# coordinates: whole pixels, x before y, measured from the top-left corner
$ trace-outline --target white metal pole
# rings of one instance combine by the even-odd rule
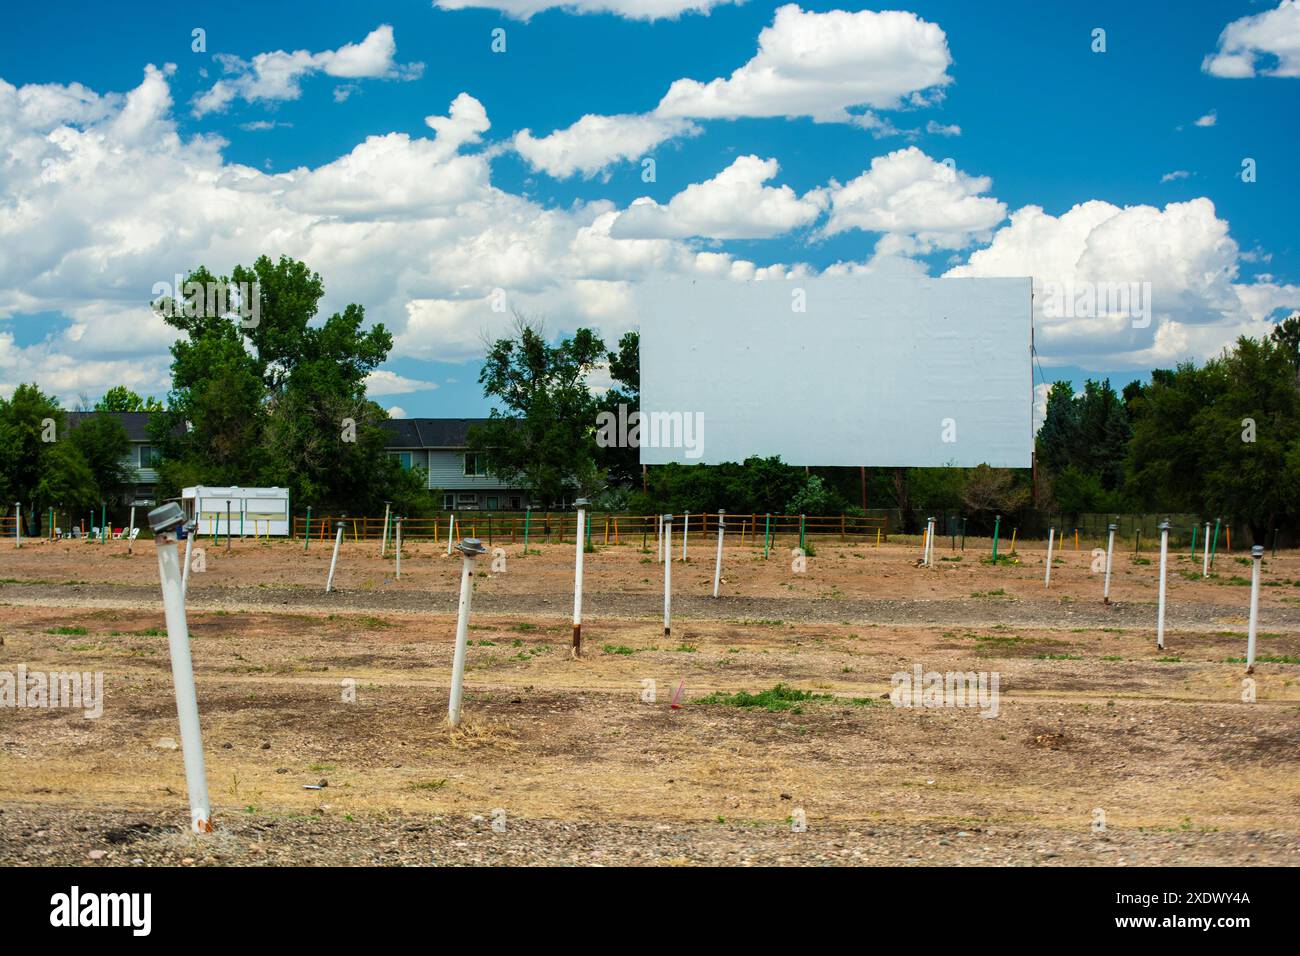
[[[191,568],[190,563],[193,540],[197,533],[197,522],[187,528],[182,584],[182,592],[187,595],[188,589],[188,584]]]
[[[1105,567],[1104,586],[1104,591],[1103,596],[1105,604],[1109,604],[1109,594],[1113,562],[1113,548],[1116,528],[1117,524],[1111,523],[1108,527],[1108,543]]]
[[[133,550],[132,534],[134,531],[134,527],[135,506],[132,504],[130,511],[130,517],[127,535],[128,547],[128,554],[132,554]]]
[[[1246,673],[1253,673],[1256,647],[1258,608],[1261,574],[1261,564],[1264,551],[1263,546],[1256,545],[1252,547],[1252,556],[1253,562],[1246,662]]]
[[[1049,529],[1049,540],[1047,549],[1047,553],[1045,577],[1045,588],[1050,586],[1050,576],[1052,567],[1054,539],[1054,527]]]
[[[184,602],[175,531],[184,521],[180,508],[173,502],[151,511],[148,519],[155,534],[174,688],[176,700],[193,833],[211,833],[211,814],[191,654]]]
[[[328,576],[326,592],[329,593],[332,591],[332,584],[334,577],[340,546],[344,531],[344,522],[339,522],[337,528],[337,533]]]
[[[575,658],[581,655],[581,625],[583,578],[585,539],[585,500],[580,499],[577,510],[573,621],[571,656]]]
[[[663,617],[664,633],[665,637],[670,636],[671,606],[671,559],[664,560],[664,613]],[[665,555],[671,555],[672,514],[664,515]]]
[[[934,566],[934,540],[936,528],[936,520],[933,516],[928,518],[928,529],[926,551],[926,564],[929,568]]]
[[[1167,546],[1169,522],[1160,522],[1161,540],[1159,575],[1157,638],[1157,648],[1164,649],[1164,639],[1166,598],[1166,580]]]
[[[687,562],[687,547],[689,532],[690,512],[686,511],[684,516],[683,523],[682,561]]]
[[[385,508],[384,525],[381,537],[381,558],[386,557],[386,547],[388,538],[389,518],[390,518],[391,506],[389,502],[385,502]]]
[[[713,587],[713,597],[716,599],[719,595],[720,577],[723,555],[725,524],[725,509],[720,509],[718,513],[718,526],[717,549]]]
[[[466,539],[458,547],[462,554],[462,574],[459,598],[456,637],[453,661],[452,681],[449,698],[448,721],[451,727],[457,727],[460,723],[463,694],[463,681],[467,648],[468,627],[472,596],[472,582],[474,559],[485,550],[477,539]]]
[[[402,518],[398,517],[395,522],[396,571],[396,578],[400,580],[401,570],[402,545],[401,532]]]
[[[1208,521],[1205,524],[1204,554],[1203,573],[1203,577],[1208,578],[1210,552],[1210,525]]]
[[[447,536],[447,553],[449,556],[452,552],[453,547],[454,525],[454,514],[449,514],[449,520]]]

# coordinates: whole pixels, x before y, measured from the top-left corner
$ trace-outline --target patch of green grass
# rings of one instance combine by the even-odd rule
[[[972,592],[971,598],[983,599],[1004,598],[1009,596],[1004,589],[999,588],[985,592]]]
[[[631,655],[635,653],[634,649],[623,645],[604,644],[601,651],[605,654],[618,655]]]
[[[677,652],[686,653],[696,653],[698,649],[696,646],[688,645],[683,643],[673,650]]]
[[[1292,655],[1257,655],[1254,662],[1259,663],[1300,664],[1300,656]],[[1232,657],[1224,660],[1224,663],[1239,664],[1244,664],[1247,660],[1243,657]]]
[[[947,562],[960,562],[964,559],[962,556],[941,556],[939,560]]]
[[[526,622],[521,622],[512,626],[512,630],[520,632],[526,632],[536,630],[536,625]]]
[[[1036,655],[1036,659],[1043,660],[1082,660],[1081,656],[1068,654],[1045,654]]]
[[[803,702],[832,700],[834,696],[827,694],[816,694],[792,688],[783,683],[779,683],[772,688],[755,694],[741,691],[731,695],[719,691],[697,700],[696,704],[728,706],[746,709],[758,708],[771,712],[793,711],[800,714],[799,704]]]
[[[45,630],[47,634],[70,636],[85,636],[88,632],[86,628],[79,626],[58,626]]]
[[[1002,647],[1009,647],[1019,645],[1026,642],[1026,638],[1017,636],[1005,635],[973,635],[975,640],[983,644],[989,644]]]
[[[1180,657],[1174,656],[1169,656],[1165,657],[1157,658],[1154,661],[1162,663],[1177,663],[1182,662]]]
[[[411,784],[410,789],[422,791],[433,791],[441,789],[449,782],[447,778],[442,779],[417,782]]]

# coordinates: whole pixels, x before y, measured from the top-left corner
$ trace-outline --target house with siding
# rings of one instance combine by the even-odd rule
[[[68,430],[73,430],[86,420],[96,415],[104,414],[114,418],[124,427],[130,446],[122,462],[135,473],[134,484],[127,489],[123,496],[124,503],[142,506],[156,505],[155,491],[158,475],[155,466],[161,451],[149,440],[148,427],[153,412],[97,412],[71,411],[65,413]]]
[[[399,460],[404,468],[422,467],[427,473],[427,488],[442,490],[441,507],[445,510],[522,510],[532,503],[526,490],[505,483],[491,474],[487,456],[467,450],[469,427],[488,421],[483,418],[410,418],[389,420],[383,423],[389,434],[385,451]]]
[[[388,433],[386,452],[398,459],[404,468],[421,467],[427,472],[426,488],[443,492],[440,507],[446,510],[522,510],[532,503],[526,490],[509,485],[490,474],[486,456],[468,450],[468,430],[472,425],[488,421],[483,418],[410,418],[388,420],[382,424]],[[125,503],[147,506],[156,504],[155,489],[158,478],[155,464],[160,452],[149,440],[148,424],[153,413],[147,412],[65,412],[69,429],[73,429],[93,414],[110,414],[120,422],[127,433],[130,449],[124,461],[136,474],[135,483],[124,496]]]

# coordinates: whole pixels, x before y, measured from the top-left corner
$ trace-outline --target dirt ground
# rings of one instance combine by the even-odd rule
[[[987,564],[988,542],[968,541],[964,553],[940,540],[935,569],[916,568],[919,545],[820,541],[799,573],[784,539],[768,559],[747,543],[726,548],[721,598],[711,598],[715,539],[691,538],[688,562],[673,564],[673,633],[662,634],[662,565],[635,540],[586,554],[584,656],[570,657],[574,545],[503,543],[505,566],[479,559],[462,729],[445,725],[460,560],[428,541],[406,546],[400,582],[375,541],[345,545],[333,594],[324,594],[330,547],[234,540],[230,553],[205,541],[206,571],[193,575],[188,605],[215,834],[191,837],[154,543],[40,543],[0,548],[0,670],[103,672],[103,716],[68,709],[0,707],[0,864],[138,864],[1087,864],[1300,864],[1300,553],[1264,560],[1257,673],[1243,685],[1250,568],[1242,552],[1219,554],[1210,579],[1186,552],[1170,555],[1166,649],[1155,648],[1158,554],[1117,551],[1109,606],[1087,549],[1061,551],[1045,589],[1043,544],[1018,543],[1017,564]],[[889,698],[892,674],[923,671],[989,672],[1000,679],[996,717],[972,707],[894,707]],[[812,696],[735,699],[780,685]]]

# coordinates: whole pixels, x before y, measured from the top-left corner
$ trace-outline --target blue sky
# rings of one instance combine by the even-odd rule
[[[922,274],[1033,274],[1037,280],[1151,280],[1156,322],[1140,335],[1111,324],[1040,318],[1037,337],[1045,378],[1142,378],[1150,366],[1199,359],[1300,306],[1300,251],[1296,239],[1300,14],[1292,3],[1131,4],[905,3],[888,23],[867,7],[807,2],[778,18],[778,4],[624,0],[596,4],[622,13],[547,8],[520,20],[518,0],[501,0],[507,9],[441,9],[429,3],[187,4],[26,6],[11,13],[0,43],[0,217],[0,361],[0,394],[32,379],[70,404],[119,382],[158,396],[166,393],[166,331],[142,308],[154,283],[202,263],[222,272],[263,252],[296,254],[324,275],[331,309],[356,300],[397,333],[398,345],[371,393],[384,405],[412,415],[477,415],[486,409],[476,381],[481,334],[498,330],[470,305],[502,287],[558,331],[589,323],[618,338],[623,284],[724,266],[743,279],[756,270],[903,269]],[[759,55],[765,29],[774,50],[786,35],[813,44],[784,66],[783,87],[751,98],[734,82],[719,108],[687,94],[684,106],[663,107],[676,81],[722,82]],[[556,133],[585,117],[630,117],[670,131],[640,150],[630,129],[595,138],[578,129],[588,167],[564,169]],[[740,202],[697,189],[731,167],[743,182]],[[299,51],[295,76],[257,72],[257,56]],[[926,186],[945,159],[960,173],[953,189]],[[637,220],[625,211],[642,196],[663,207]],[[557,151],[521,147],[515,135],[525,129]],[[656,181],[642,181],[643,156],[655,158]],[[744,214],[765,201],[773,208],[761,223]],[[1256,161],[1256,181],[1242,182],[1242,159]],[[205,29],[206,51],[191,50],[193,28]],[[505,53],[492,52],[493,30],[505,29]],[[1092,51],[1094,29],[1105,30],[1105,53]],[[645,20],[645,13],[684,8],[679,16]],[[219,80],[242,92],[211,98]]]

